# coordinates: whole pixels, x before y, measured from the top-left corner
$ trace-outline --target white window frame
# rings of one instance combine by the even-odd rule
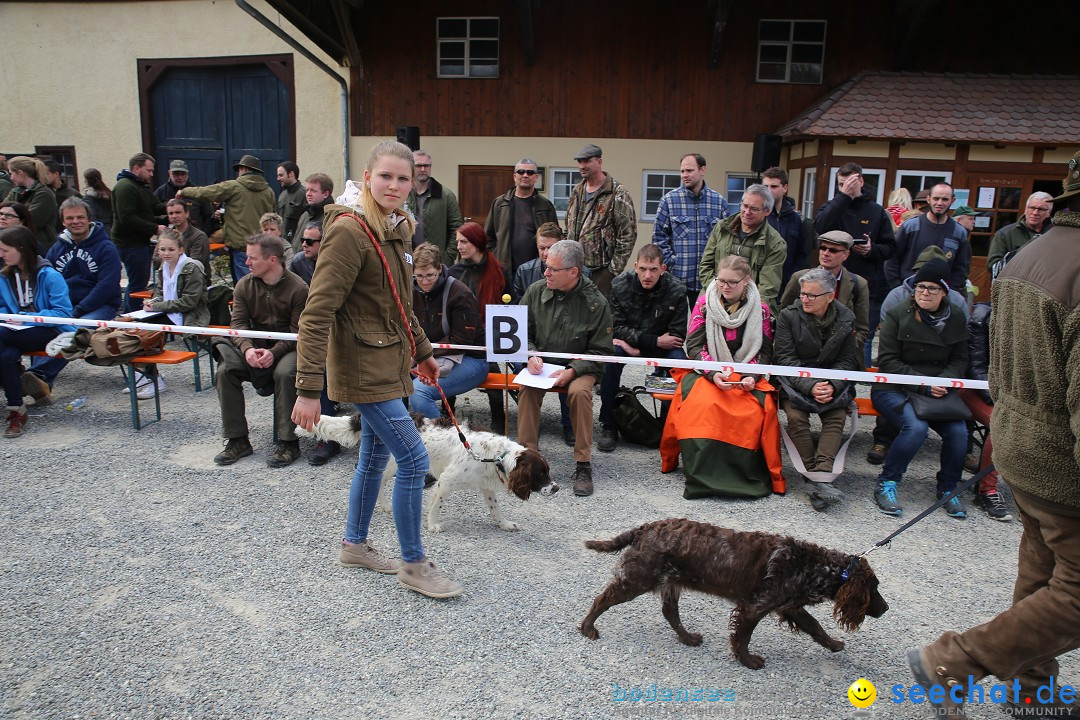
[[[813,219],[816,209],[814,206],[814,200],[816,193],[816,168],[805,168],[803,172],[803,180],[801,189],[802,201],[802,212],[805,219]]]
[[[437,78],[494,79],[499,78],[499,62],[501,25],[499,17],[495,16],[462,17],[454,16],[436,17],[436,30]],[[479,74],[474,71],[473,60],[471,53],[473,41],[494,41],[496,45],[495,58],[475,58],[479,60],[495,60],[495,74]],[[462,61],[463,73],[447,73],[443,71],[443,44],[450,43],[464,43],[464,57]],[[444,37],[440,35],[440,22],[455,20],[464,21],[466,25],[466,34],[462,36],[448,36]],[[473,36],[472,21],[494,21],[497,26],[496,36]]]
[[[654,222],[656,218],[656,211],[659,207],[660,201],[656,200],[656,207],[650,214],[649,209],[648,190],[653,189],[662,189],[661,198],[672,190],[676,189],[682,185],[680,170],[644,170],[642,174],[641,215],[640,222]]]
[[[728,203],[729,213],[734,214],[739,213],[739,207],[746,188],[753,184],[760,183],[759,174],[752,172],[727,172],[725,178],[723,198]],[[731,191],[729,188],[729,182],[733,179],[750,180],[749,184],[744,182],[743,191],[739,196],[739,199],[733,201],[729,195]]]
[[[759,21],[759,32],[755,73],[757,82],[765,83],[806,84],[822,84],[824,75],[825,53],[828,25],[826,20],[808,18],[803,19],[762,18]],[[815,81],[797,80],[792,80],[792,50],[795,45],[812,45],[821,47],[820,75]],[[786,47],[785,75],[783,79],[761,77],[762,53],[762,47]],[[788,41],[766,40],[761,40],[761,27],[764,22],[783,23],[789,23]],[[795,41],[794,36],[796,23],[816,23],[822,25],[822,41]]]
[[[571,193],[573,189],[581,179],[579,168],[563,167],[550,167],[547,172],[548,192],[548,199],[552,202],[556,209],[556,214],[559,219],[565,219],[566,215],[566,211],[565,206],[560,210],[560,203],[564,200],[568,202]],[[568,187],[568,192],[564,197],[560,191],[567,185],[556,181],[556,174],[568,173],[571,181]]]
[[[877,193],[874,199],[879,205],[884,205],[885,178],[886,172],[884,169],[863,168],[862,174],[864,177],[873,175],[878,178],[877,187]],[[835,196],[838,191],[836,176],[837,177],[838,166],[830,168],[830,188],[827,199],[830,200]]]
[[[944,178],[944,182],[948,183],[952,186],[952,171],[941,170],[939,171],[928,171],[898,170],[896,176],[894,190],[900,188],[904,177],[916,177],[920,179],[919,189],[929,189],[930,185],[927,184],[927,177],[940,178]],[[935,180],[935,184],[940,181]]]

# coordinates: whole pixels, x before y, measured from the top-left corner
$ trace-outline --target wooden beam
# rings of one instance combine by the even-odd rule
[[[359,67],[361,63],[360,49],[357,42],[352,21],[352,10],[346,6],[344,0],[331,0],[331,5],[337,26],[340,30],[342,42],[345,50],[345,64],[350,67]]]
[[[724,36],[726,29],[728,14],[735,0],[712,0],[715,4],[715,12],[712,39],[709,55],[708,65],[710,69],[716,69],[720,67]]]
[[[520,15],[522,40],[525,63],[526,67],[530,67],[534,64],[535,58],[535,47],[531,0],[518,0]]]

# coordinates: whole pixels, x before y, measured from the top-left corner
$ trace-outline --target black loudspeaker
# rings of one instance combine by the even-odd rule
[[[755,136],[751,168],[755,172],[760,173],[769,168],[779,165],[782,145],[782,139],[779,135],[759,134]]]
[[[397,141],[408,146],[411,150],[416,151],[420,149],[420,130],[418,126],[403,126],[397,128]]]

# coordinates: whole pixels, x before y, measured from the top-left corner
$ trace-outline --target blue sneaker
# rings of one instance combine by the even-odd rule
[[[943,507],[947,515],[953,518],[960,519],[966,519],[967,515],[966,509],[959,497],[955,496],[948,501]],[[937,494],[937,500],[943,497],[948,493],[939,491]]]
[[[896,516],[902,516],[902,507],[897,500],[897,482],[889,480],[879,480],[874,493],[874,498],[881,511],[887,515]]]

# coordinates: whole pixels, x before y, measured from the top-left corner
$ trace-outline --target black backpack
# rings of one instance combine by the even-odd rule
[[[645,388],[637,388],[631,389],[621,386],[614,397],[614,415],[616,425],[621,436],[626,440],[630,442],[652,448],[659,448],[663,429],[661,421],[646,409],[637,398],[637,391],[645,392]]]

